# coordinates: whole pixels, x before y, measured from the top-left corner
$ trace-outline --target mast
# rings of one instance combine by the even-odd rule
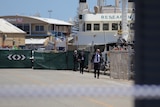
[[[127,10],[128,0],[121,0],[122,2],[122,38],[125,39],[126,42],[128,39],[128,28],[127,24],[128,24],[127,18],[128,8]]]

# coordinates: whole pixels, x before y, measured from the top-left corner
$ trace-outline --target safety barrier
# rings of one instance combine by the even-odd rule
[[[65,70],[65,69],[69,70],[73,69],[73,51],[61,52],[56,53],[51,51],[49,52],[42,52],[34,51],[34,55],[32,51],[33,50],[0,50],[0,68],[31,68],[33,67],[35,69],[48,69],[61,70]],[[85,65],[88,65],[88,60],[89,52],[85,52],[86,56],[86,60]]]
[[[42,52],[34,52],[34,63],[33,68],[36,69],[67,69],[66,61],[67,61],[66,57],[66,53],[58,53],[48,52],[50,53]]]
[[[34,63],[33,68],[36,69],[47,69],[62,70],[69,70],[73,69],[73,53],[72,51],[62,52],[57,53],[51,52],[36,52],[35,50],[34,55]],[[86,60],[85,65],[88,65],[88,60],[89,52],[85,52],[86,56]]]
[[[0,68],[32,68],[32,61],[30,59],[32,55],[32,51],[30,50],[0,50]]]

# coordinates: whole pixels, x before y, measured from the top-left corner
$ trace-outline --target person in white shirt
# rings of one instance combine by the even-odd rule
[[[92,55],[92,59],[91,60],[93,64],[94,62],[94,76],[96,79],[96,73],[97,75],[97,79],[99,79],[100,69],[101,62],[101,58],[100,49],[98,49],[95,51],[97,52]]]

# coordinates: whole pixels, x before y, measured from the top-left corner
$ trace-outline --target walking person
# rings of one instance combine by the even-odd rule
[[[86,57],[84,53],[84,50],[82,50],[78,57],[78,60],[80,64],[80,73],[82,73],[83,75],[85,61]]]
[[[96,52],[92,55],[92,59],[91,60],[93,64],[94,62],[94,76],[96,79],[96,73],[97,75],[97,79],[99,79],[100,69],[101,62],[101,58],[100,49],[96,49]]]
[[[73,71],[77,71],[78,67],[78,55],[77,50],[74,50],[73,57]]]

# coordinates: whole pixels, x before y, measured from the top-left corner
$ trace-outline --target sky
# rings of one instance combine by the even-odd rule
[[[32,16],[38,13],[39,13],[41,17],[45,17],[46,18],[50,17],[56,19],[67,21],[71,18],[72,20],[76,15],[77,9],[79,4],[79,0],[0,0],[0,5],[1,3],[0,10],[0,16],[13,15],[19,15]],[[93,7],[97,4],[97,0],[87,0],[90,10],[93,10]],[[114,5],[114,0],[106,0],[108,5]],[[50,10],[52,10],[52,12],[47,12]]]

